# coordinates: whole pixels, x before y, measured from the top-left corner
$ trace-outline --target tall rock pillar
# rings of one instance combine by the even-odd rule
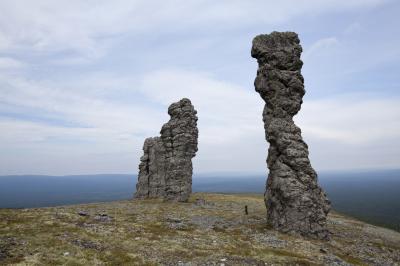
[[[299,112],[305,92],[304,81],[301,71],[303,63],[300,58],[302,48],[297,34],[293,32],[273,32],[269,34],[256,36],[253,40],[251,54],[258,62],[257,76],[254,83],[255,89],[266,103],[263,112],[263,117],[266,139],[270,145],[268,152],[267,164],[269,169],[269,174],[264,198],[267,208],[267,221],[270,226],[283,232],[294,233],[324,239],[330,237],[326,226],[327,216],[330,209],[330,203],[325,194],[317,182],[317,175],[310,163],[307,143],[303,141],[300,128],[296,126],[292,117]]]
[[[150,198],[162,198],[166,200],[177,201],[187,201],[192,191],[192,174],[193,170],[192,163],[192,158],[196,155],[198,145],[197,112],[194,108],[189,99],[184,98],[178,102],[171,104],[168,109],[168,113],[171,117],[169,121],[162,126],[160,137],[147,138],[144,143],[143,149],[144,153],[140,160],[138,180],[134,197],[139,199]]]

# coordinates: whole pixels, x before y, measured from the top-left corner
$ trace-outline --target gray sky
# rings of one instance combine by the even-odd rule
[[[294,120],[302,129],[305,140],[309,145],[312,164],[318,170],[400,167],[400,82],[400,1],[363,0],[231,1],[36,1],[2,0],[0,22],[0,174],[27,174],[136,173],[144,138],[158,135],[161,127],[168,119],[167,108],[170,103],[185,97],[190,98],[198,111],[199,121],[199,151],[194,161],[195,172],[239,172],[260,173],[266,171],[267,144],[265,140],[261,115],[263,102],[253,87],[257,64],[250,54],[252,38],[258,34],[289,30],[298,32],[303,46],[303,72],[307,92],[302,109]]]

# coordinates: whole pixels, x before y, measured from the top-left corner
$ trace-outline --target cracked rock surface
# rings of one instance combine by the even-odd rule
[[[294,124],[293,117],[301,110],[302,99],[305,93],[303,77],[301,71],[303,63],[300,58],[302,48],[297,34],[293,32],[273,32],[269,34],[256,36],[253,40],[251,55],[258,60],[257,76],[254,83],[255,89],[266,103],[263,112],[263,117],[266,139],[270,145],[268,152],[267,164],[269,169],[269,174],[264,198],[267,208],[267,221],[270,226],[283,232],[294,233],[324,239],[330,237],[326,225],[327,215],[330,210],[330,203],[321,187],[317,184],[317,175],[310,162],[307,144],[303,141],[300,128]]]
[[[159,137],[146,138],[143,148],[144,154],[140,160],[138,180],[136,187],[135,198],[143,199],[146,198],[162,198],[166,200],[177,201],[187,201],[192,191],[192,175],[193,169],[191,160],[196,154],[198,145],[197,112],[194,108],[189,99],[184,98],[178,102],[171,104],[168,109],[168,113],[171,117],[169,121],[163,125]]]

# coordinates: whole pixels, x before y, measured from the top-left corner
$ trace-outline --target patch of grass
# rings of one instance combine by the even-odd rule
[[[270,248],[266,249],[262,249],[267,252],[272,253],[277,256],[281,256],[294,258],[299,259],[306,259],[306,257],[300,254],[286,250],[282,249],[275,249]]]
[[[180,260],[202,265],[221,257],[234,258],[241,262],[260,261],[275,263],[279,265],[311,265],[320,263],[321,255],[319,251],[320,241],[291,235],[282,234],[269,228],[265,221],[266,211],[262,195],[194,193],[188,203],[163,202],[157,199],[87,204],[38,209],[20,210],[0,210],[0,235],[14,238],[26,244],[9,248],[10,259],[0,261],[0,264],[21,263],[27,265],[137,265],[176,264]],[[361,243],[354,235],[358,235],[359,225],[351,222],[346,218],[334,213],[334,219],[343,222],[331,229],[341,237],[336,237],[329,247],[330,252],[343,254],[343,247],[351,245],[354,249],[369,242],[380,248],[382,253],[393,259],[395,254],[400,248],[395,237],[386,240],[383,235],[379,242],[376,235],[367,236]],[[264,236],[270,234],[285,242],[285,247],[274,248],[274,242],[265,241]],[[100,245],[101,249],[87,248],[74,244],[77,239],[89,241]],[[357,265],[363,264],[354,252],[354,257],[337,255],[349,263]],[[111,222],[102,222],[94,218],[99,213],[104,213],[111,217]],[[193,204],[198,197],[204,199],[206,203],[203,207]],[[80,210],[88,211],[89,215],[84,217],[77,215]],[[248,205],[249,215],[244,215],[244,205]],[[204,227],[201,219],[204,218]],[[347,234],[338,234],[343,231]]]
[[[246,257],[251,256],[254,250],[254,248],[250,241],[242,241],[238,240],[240,241],[233,241],[233,243],[228,244],[223,247],[223,252],[228,254],[232,256],[244,256]]]
[[[142,259],[141,258],[130,253],[122,248],[114,248],[101,253],[99,257],[105,264],[106,265],[156,265],[150,262],[146,262]]]
[[[171,233],[171,229],[168,228],[163,225],[164,224],[158,223],[148,223],[150,224],[146,224],[145,228],[145,232],[148,232],[154,235],[161,236],[166,235],[170,235]]]
[[[318,263],[314,263],[311,261],[305,256],[296,252],[293,252],[286,249],[282,249],[268,248],[262,247],[264,248],[260,248],[256,249],[256,256],[265,260],[266,261],[274,260],[274,259],[280,263],[285,260],[289,265],[318,265]]]
[[[400,251],[400,246],[396,246],[392,244],[387,243],[373,242],[372,243],[373,245],[381,249],[381,250],[390,249]]]
[[[205,257],[209,255],[209,252],[204,250],[201,250],[195,249],[193,250],[192,250],[190,258],[203,257]]]
[[[265,223],[251,223],[253,224],[248,224],[247,227],[250,228],[255,231],[261,233],[267,233],[265,232],[269,230],[269,229],[267,224]]]
[[[22,255],[12,255],[4,254],[4,253],[0,251],[2,254],[2,256],[0,258],[0,265],[14,264],[22,262],[24,260],[24,256]]]
[[[336,254],[337,256],[346,262],[351,264],[354,265],[365,265],[365,263],[361,260],[357,258],[347,255],[340,254]]]

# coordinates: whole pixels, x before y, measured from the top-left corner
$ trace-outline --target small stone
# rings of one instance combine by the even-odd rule
[[[80,211],[79,210],[78,215],[83,216],[89,216],[89,213],[85,211]]]
[[[69,252],[65,252],[64,251],[63,256],[69,256],[70,253]]]
[[[95,220],[101,222],[111,222],[112,220],[113,219],[109,216],[105,214],[99,214],[95,216],[94,219]]]
[[[45,221],[44,224],[50,226],[54,224],[54,222],[52,221]]]
[[[103,250],[103,247],[99,244],[90,240],[79,239],[75,239],[71,241],[71,243],[82,248],[88,249]]]
[[[219,261],[224,262],[228,259],[224,258],[223,258]]]
[[[195,205],[202,206],[206,205],[206,203],[205,199],[199,198],[198,197],[195,201]]]
[[[178,218],[169,217],[165,220],[168,222],[173,223],[182,223],[182,220]]]

